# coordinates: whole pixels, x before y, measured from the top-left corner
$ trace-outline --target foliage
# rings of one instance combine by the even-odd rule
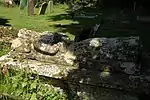
[[[27,74],[24,69],[24,71],[17,71],[7,70],[5,68],[6,73],[5,74],[3,70],[1,70],[0,75],[0,99],[7,100],[11,98],[11,100],[24,100],[22,99],[29,100],[67,100],[66,98],[66,94],[64,93],[60,93],[60,91],[56,90],[50,85],[46,85],[40,81],[38,76],[34,77],[33,78],[32,74]],[[7,99],[5,99],[6,97],[7,95]]]

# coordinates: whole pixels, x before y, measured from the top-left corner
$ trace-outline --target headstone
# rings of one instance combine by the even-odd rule
[[[49,1],[48,4],[48,13],[51,13],[53,9],[53,1]]]
[[[45,14],[48,4],[46,2],[42,3],[42,4],[39,11],[39,15]]]
[[[27,1],[28,9],[28,14],[29,16],[34,14],[34,0],[29,0]]]
[[[20,4],[19,7],[20,9],[24,9],[24,0],[20,0]]]
[[[22,9],[24,9],[27,5],[27,0],[20,0],[20,4],[19,8]]]

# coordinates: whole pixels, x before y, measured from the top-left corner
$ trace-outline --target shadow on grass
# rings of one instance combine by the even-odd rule
[[[68,14],[61,14],[53,16],[50,16],[48,20],[50,19],[55,22],[55,21],[68,20],[72,20],[73,22],[69,24],[65,25],[63,25],[63,23],[58,24],[60,25],[55,25],[55,24],[51,27],[60,28],[59,32],[60,31],[65,33],[68,32],[71,34],[76,35],[80,33],[82,28],[88,28],[96,24],[100,23],[103,18],[104,22],[104,23],[98,32],[96,36],[99,37],[116,37],[133,36],[137,36],[136,30],[137,26],[137,22],[135,20],[136,16],[132,14],[132,11],[130,8],[131,11],[127,11],[131,14],[128,15],[126,14],[127,17],[122,17],[124,16],[120,14],[120,10],[119,8],[109,9],[105,9],[93,7],[91,8],[87,7],[89,8],[80,9],[77,11],[75,12],[81,12],[83,11],[90,14],[90,13],[94,13],[91,15],[98,15],[98,17],[96,18],[72,18],[69,13],[70,13],[68,9]],[[120,21],[124,19],[132,21],[130,22],[132,23],[123,24],[122,25]],[[112,20],[116,20],[117,22],[116,24],[112,24]],[[99,14],[101,13],[102,15]]]
[[[11,19],[5,19],[0,17],[0,25],[5,26],[11,26],[9,23],[8,25],[9,21],[7,21]]]

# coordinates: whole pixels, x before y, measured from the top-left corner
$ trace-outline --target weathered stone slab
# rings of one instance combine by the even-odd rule
[[[132,92],[140,91],[149,92],[150,86],[146,77],[141,75],[139,69],[140,68],[137,63],[139,51],[139,37],[128,37],[106,38],[91,38],[84,40],[80,42],[71,42],[68,37],[64,35],[59,33],[57,34],[53,34],[48,32],[40,33],[24,29],[20,29],[18,34],[18,38],[12,44],[12,51],[7,55],[0,57],[0,65],[15,69],[19,68],[25,68],[29,69],[29,71],[45,76],[61,79],[64,79],[70,82],[90,85],[101,86],[109,88],[113,88],[124,91],[123,90]]]
[[[65,78],[67,76],[68,72],[69,71],[76,68],[77,67],[73,67],[64,65],[60,65],[55,63],[56,64],[50,63],[41,62],[34,60],[30,60],[26,59],[22,60],[18,61],[20,60],[16,60],[8,57],[11,57],[8,55],[4,55],[6,56],[2,56],[0,59],[0,66],[3,67],[1,66],[5,66],[9,69],[15,69],[13,70],[22,69],[28,69],[26,70],[32,73],[45,76],[50,77],[61,79],[61,78]]]
[[[75,60],[79,62],[86,62],[88,60],[100,60],[102,62],[108,62],[110,60],[115,60],[125,62],[136,62],[138,57],[138,53],[139,45],[138,43],[139,39],[138,37],[125,37],[123,38],[92,38],[71,44],[69,47],[69,51],[66,54],[70,53],[69,56],[65,57],[66,61],[69,61],[69,59]],[[70,55],[74,55],[75,57],[76,58],[71,58],[74,57]]]
[[[86,63],[87,61],[89,62],[93,60],[99,60],[103,62],[107,63],[112,60],[117,61],[108,64],[111,65],[115,63],[118,65],[118,62],[133,62],[132,66],[136,67],[136,64],[133,64],[137,61],[139,46],[139,39],[138,37],[110,38],[92,38],[78,42],[71,43],[71,41],[69,41],[68,37],[62,34],[49,34],[42,35],[33,31],[33,32],[29,30],[23,29],[21,29],[18,34],[17,43],[12,43],[12,48],[13,46],[14,51],[11,52],[11,57],[13,58],[24,59],[26,58],[31,59],[35,59],[39,61],[42,61],[52,63],[57,63],[59,62],[65,64],[69,64],[72,66],[76,65],[79,62]],[[125,68],[126,64],[122,66],[121,64],[117,67],[121,67]],[[125,71],[128,73],[134,74],[134,72]]]

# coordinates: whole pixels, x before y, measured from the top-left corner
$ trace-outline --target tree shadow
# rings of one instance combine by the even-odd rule
[[[11,26],[9,23],[8,25],[9,21],[7,21],[11,19],[8,19],[0,18],[0,25],[5,26]]]
[[[120,9],[118,8],[105,8],[89,7],[85,8],[82,8],[76,11],[77,12],[84,12],[88,14],[90,15],[88,16],[93,16],[97,15],[99,17],[93,18],[75,18],[77,17],[72,18],[70,15],[69,9],[67,14],[62,14],[51,16],[50,16],[48,20],[51,19],[53,21],[70,20],[71,20],[74,22],[66,25],[61,24],[61,23],[56,25],[52,25],[52,27],[56,27],[60,29],[58,30],[61,31],[65,33],[68,32],[73,35],[76,35],[80,33],[83,28],[87,28],[91,27],[96,24],[98,24],[102,21],[100,20],[104,20],[104,23],[98,32],[97,31],[96,37],[121,37],[132,36],[136,36],[138,35],[136,31],[137,29],[136,15],[135,12],[133,14],[133,10],[129,9],[126,14],[122,15],[120,13]],[[122,23],[121,20],[124,21],[130,21],[126,23]]]

